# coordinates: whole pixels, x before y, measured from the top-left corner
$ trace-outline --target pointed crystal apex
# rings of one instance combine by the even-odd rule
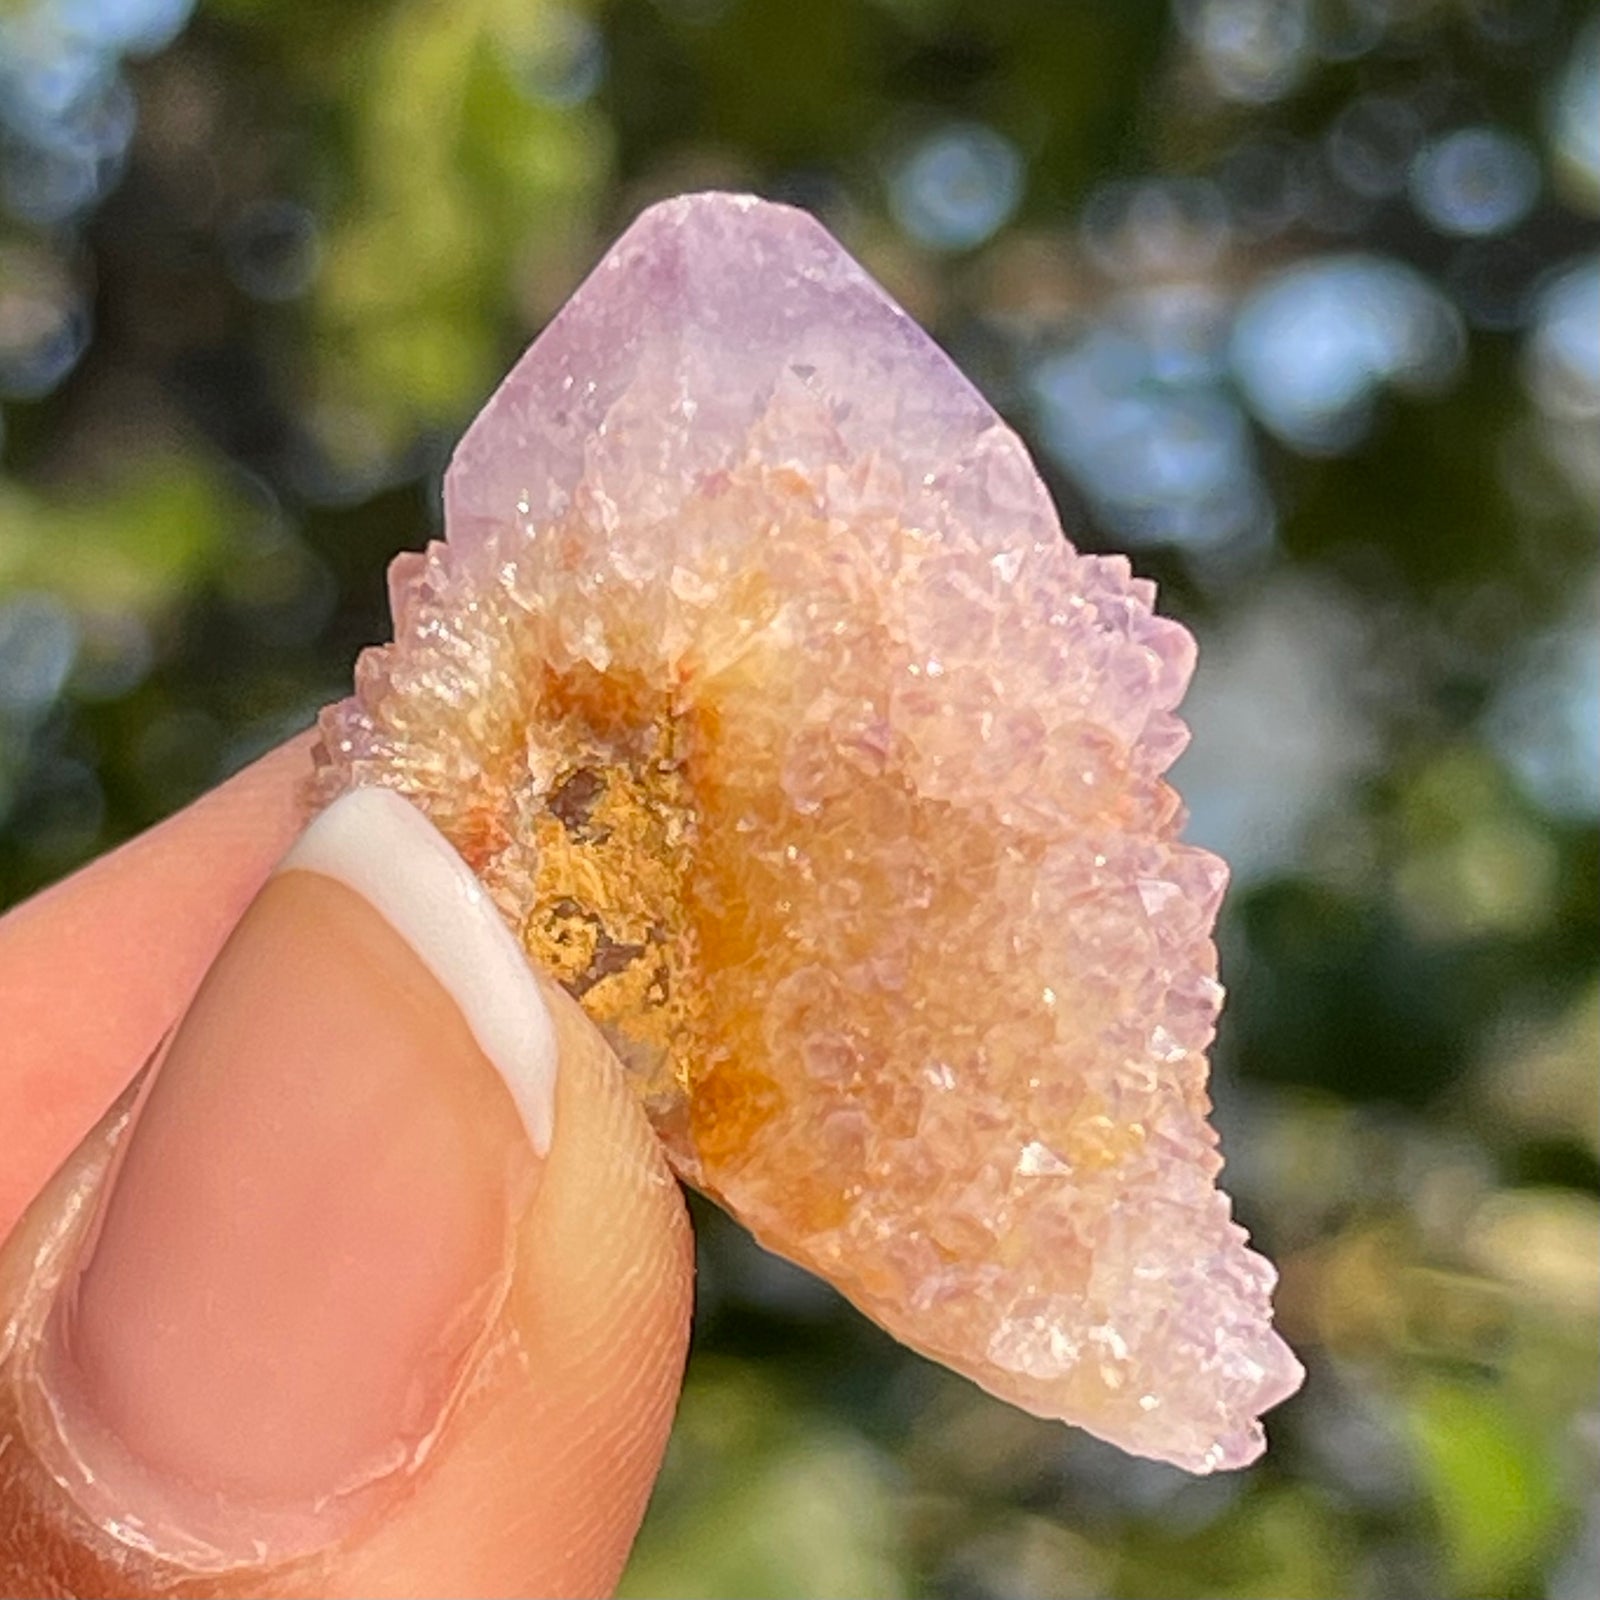
[[[942,490],[973,469],[1005,486],[1012,536],[1060,537],[1059,520],[1022,443],[942,351],[811,215],[746,195],[704,192],[657,203],[639,216],[515,366],[461,440],[446,477],[446,507],[453,543],[500,526],[512,505],[534,526],[565,515],[579,491],[607,498],[618,519],[667,517],[714,474],[737,466],[775,400],[813,395],[827,416],[838,460],[864,461],[891,439],[903,484],[936,522],[948,520]]]

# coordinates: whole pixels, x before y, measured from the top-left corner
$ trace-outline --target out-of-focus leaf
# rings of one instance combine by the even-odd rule
[[[391,8],[361,39],[354,74],[343,83],[355,177],[354,197],[331,222],[326,265],[314,292],[317,388],[324,403],[357,407],[400,449],[421,426],[457,424],[472,402],[492,386],[505,351],[505,317],[516,274],[531,256],[564,251],[587,213],[609,159],[604,126],[588,108],[547,104],[517,81],[517,49],[544,3],[521,0],[434,0]]]
[[[0,591],[26,587],[47,590],[88,609],[149,615],[186,598],[186,591],[212,570],[223,551],[236,510],[215,477],[191,459],[172,457],[144,461],[116,486],[100,494],[72,499],[47,499],[0,479]]]
[[[1122,1569],[1114,1591],[1120,1597],[1160,1595],[1169,1600],[1277,1600],[1290,1595],[1299,1600],[1338,1600],[1348,1594],[1347,1550],[1328,1507],[1301,1487],[1263,1493],[1247,1499],[1219,1521],[1192,1535],[1165,1534],[1157,1521],[1144,1538],[1124,1548]]]
[[[790,1403],[751,1369],[724,1363],[690,1381],[680,1410],[672,1446],[672,1479],[693,1493],[657,1497],[618,1595],[631,1600],[715,1600],[736,1595],[749,1600],[891,1600],[910,1592],[909,1580],[893,1554],[894,1505],[885,1463],[862,1440]]]
[[[1442,1533],[1451,1592],[1468,1596],[1501,1597],[1528,1592],[1561,1520],[1563,1500],[1549,1441],[1533,1435],[1525,1419],[1509,1407],[1503,1394],[1491,1388],[1439,1379],[1419,1386],[1405,1401],[1405,1424]]]

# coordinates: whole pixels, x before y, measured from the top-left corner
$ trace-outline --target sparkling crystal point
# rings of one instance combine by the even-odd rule
[[[1250,1250],[1219,1189],[1204,1058],[1221,998],[1211,932],[1227,869],[1178,838],[1183,811],[1162,775],[1187,738],[1174,712],[1193,667],[1194,644],[1122,558],[1076,554],[1020,441],[945,356],[811,217],[753,198],[708,194],[658,204],[633,225],[511,373],[460,443],[445,483],[448,542],[395,563],[395,642],[363,657],[354,698],[324,714],[319,794],[373,781],[403,790],[432,816],[478,871],[533,959],[555,972],[613,1041],[681,1174],[723,1202],[770,1246],[816,1270],[899,1337],[1014,1402],[1196,1471],[1242,1465],[1263,1448],[1259,1414],[1298,1387],[1301,1369],[1269,1323],[1273,1268]]]

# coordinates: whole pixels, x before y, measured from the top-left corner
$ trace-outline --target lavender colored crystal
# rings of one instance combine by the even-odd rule
[[[448,544],[395,563],[395,643],[362,659],[355,697],[325,717],[322,793],[376,781],[411,794],[467,854],[535,960],[551,965],[617,1047],[680,1172],[725,1203],[767,1243],[820,1272],[900,1337],[1022,1405],[1195,1470],[1242,1465],[1263,1448],[1259,1414],[1297,1388],[1301,1369],[1270,1324],[1271,1265],[1250,1251],[1219,1189],[1204,1060],[1222,998],[1211,931],[1227,876],[1222,862],[1179,841],[1183,810],[1162,776],[1188,737],[1174,713],[1194,666],[1194,644],[1122,558],[1076,554],[1020,441],[941,352],[811,217],[745,197],[701,194],[654,206],[628,231],[509,376],[460,443],[445,485]]]

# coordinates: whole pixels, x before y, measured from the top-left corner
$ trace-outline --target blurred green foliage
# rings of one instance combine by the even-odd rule
[[[187,800],[339,695],[358,647],[384,636],[383,565],[438,529],[438,482],[451,442],[523,344],[642,202],[695,185],[749,186],[814,207],[948,346],[1032,442],[1080,543],[1129,550],[1202,639],[1193,750],[1179,769],[1197,836],[1236,862],[1221,938],[1232,999],[1215,1055],[1219,1117],[1241,1215],[1283,1267],[1282,1322],[1311,1369],[1306,1391],[1271,1418],[1272,1453],[1244,1475],[1196,1481],[1012,1411],[911,1356],[698,1202],[702,1285],[684,1413],[624,1591],[635,1596],[1589,1596],[1600,1584],[1597,1454],[1600,688],[1594,540],[1600,501],[1600,22],[1564,0],[427,0],[3,0],[0,19],[0,904],[12,902]]]

